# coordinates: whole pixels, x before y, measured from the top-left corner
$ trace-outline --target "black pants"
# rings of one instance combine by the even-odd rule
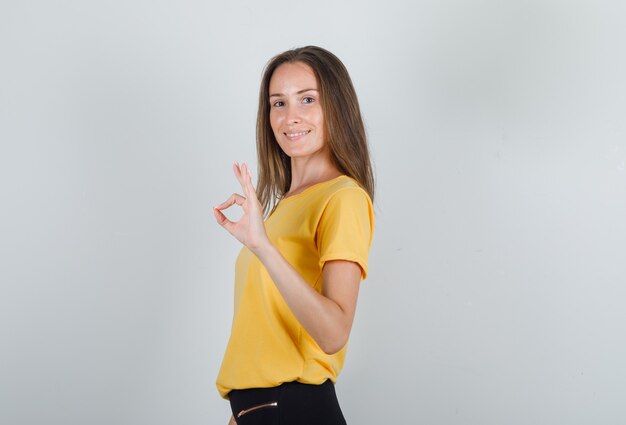
[[[273,388],[259,388],[240,390],[232,390],[229,395],[232,412],[238,425],[347,425],[338,403],[333,383],[328,380],[320,385],[312,385],[295,382],[289,382]]]

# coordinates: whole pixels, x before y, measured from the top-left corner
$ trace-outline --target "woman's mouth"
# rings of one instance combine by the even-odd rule
[[[286,137],[287,137],[291,139],[296,138],[307,135],[312,130],[308,130],[304,131],[291,133],[284,133]]]

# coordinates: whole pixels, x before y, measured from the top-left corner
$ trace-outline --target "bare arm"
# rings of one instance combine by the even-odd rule
[[[332,354],[342,349],[348,340],[355,312],[361,274],[361,269],[357,264],[347,261],[331,261],[326,263],[323,270],[323,290],[322,295],[314,290],[288,262],[274,246],[270,244],[254,252],[265,266],[289,307],[300,323],[327,354]]]
[[[261,208],[251,181],[251,177],[246,165],[235,164],[234,171],[242,187],[244,195],[233,194],[228,200],[216,207],[214,211],[217,221],[221,225],[254,253],[264,265],[291,310],[300,323],[326,353],[331,354],[340,350],[347,342],[355,313],[361,274],[361,266],[349,261],[330,261],[325,264],[322,277],[323,281],[321,294],[314,290],[288,262],[268,238],[265,232]],[[243,208],[243,215],[238,222],[229,221],[221,211],[236,204]]]

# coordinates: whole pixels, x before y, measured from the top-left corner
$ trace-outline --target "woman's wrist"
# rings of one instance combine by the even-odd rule
[[[267,239],[261,243],[257,246],[253,247],[248,247],[263,264],[278,253],[279,255],[279,252],[269,239]]]

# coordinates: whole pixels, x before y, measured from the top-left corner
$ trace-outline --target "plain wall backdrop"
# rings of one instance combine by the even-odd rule
[[[210,209],[239,188],[230,168],[233,161],[256,162],[254,135],[258,86],[264,64],[274,53],[313,43],[335,52],[348,67],[360,98],[378,177],[375,238],[371,253],[369,278],[363,283],[346,365],[336,388],[350,424],[626,424],[626,118],[626,5],[621,1],[495,0],[293,2],[283,1],[4,1],[0,6],[0,424],[40,424],[227,424],[229,405],[219,398],[214,383],[230,330],[234,263],[239,244],[215,223]]]

